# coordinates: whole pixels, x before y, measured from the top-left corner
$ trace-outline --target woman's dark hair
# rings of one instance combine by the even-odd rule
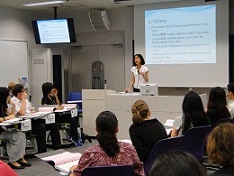
[[[13,87],[12,92],[15,97],[17,97],[18,93],[19,93],[23,92],[21,91],[24,90],[24,86],[21,84],[17,84]]]
[[[0,109],[1,109],[0,113],[0,117],[4,117],[6,112],[7,106],[6,100],[9,95],[9,89],[5,87],[0,87]]]
[[[116,135],[116,131],[118,126],[118,121],[114,113],[113,113],[109,111],[103,111],[97,116],[96,121],[96,128],[98,132],[97,136],[96,137],[101,147],[105,152],[108,156],[113,157],[120,151]]]
[[[54,88],[54,85],[52,83],[48,82],[42,84],[42,89],[43,97],[47,97],[49,92]]]
[[[145,63],[143,56],[140,54],[135,54],[133,58],[133,61],[135,57],[138,56],[140,58],[141,62],[140,64],[142,65],[146,64]],[[136,64],[137,63],[133,62],[133,65],[136,66]]]
[[[212,89],[211,90],[209,94],[209,98],[208,102],[207,109],[209,112],[212,108],[213,109],[217,110],[218,114],[217,116],[210,117],[210,120],[212,124],[215,124],[219,119],[229,117],[231,116],[229,111],[227,107],[226,94],[224,89],[220,87],[216,87]]]
[[[185,133],[189,128],[191,128],[191,124],[194,127],[208,125],[209,123],[208,119],[206,116],[201,98],[200,97],[198,94],[192,91],[192,92],[187,93],[184,98],[182,106],[183,112],[183,117],[184,117],[182,125],[182,134],[186,134]]]
[[[205,170],[195,157],[188,153],[183,151],[172,151],[170,152],[162,155],[157,158],[152,167],[150,176],[198,176],[206,176],[206,172]]]

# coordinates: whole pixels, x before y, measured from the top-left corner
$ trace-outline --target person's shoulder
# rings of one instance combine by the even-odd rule
[[[120,148],[120,149],[127,150],[133,150],[134,148],[134,147],[130,141],[129,139],[129,142],[125,141],[124,142],[122,141],[118,141]]]
[[[132,71],[136,70],[136,66],[132,66],[130,70]]]

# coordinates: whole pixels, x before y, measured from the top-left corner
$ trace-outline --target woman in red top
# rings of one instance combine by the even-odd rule
[[[96,124],[97,136],[98,144],[94,146],[90,147],[84,152],[79,161],[78,165],[71,168],[72,173],[70,176],[74,175],[75,176],[80,176],[82,171],[87,167],[98,166],[125,165],[132,165],[136,174],[136,175],[143,176],[145,175],[143,165],[140,161],[136,151],[134,147],[129,143],[121,142],[117,140],[116,135],[118,131],[118,121],[116,117],[111,111],[105,111],[100,113],[96,119]]]

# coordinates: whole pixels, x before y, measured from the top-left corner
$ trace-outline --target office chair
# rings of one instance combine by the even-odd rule
[[[181,145],[180,149],[184,151],[188,152],[195,156],[198,160],[199,161],[201,162],[204,152],[205,144],[207,136],[211,129],[211,126],[209,125],[205,126],[202,126],[190,128],[184,135],[184,137],[181,143]]]
[[[131,165],[116,165],[114,166],[104,166],[94,167],[90,167],[86,168],[82,171],[81,176],[134,176],[134,174],[133,169]]]
[[[82,111],[83,113],[82,106],[82,92],[70,92],[69,94],[67,103],[71,103],[72,100],[72,103],[76,103],[78,107],[78,118],[82,117]],[[86,139],[91,143],[92,143],[92,140],[91,139],[87,134],[83,133],[83,129],[81,127],[81,135],[80,133],[82,140],[83,144],[84,143]],[[80,122],[79,125],[80,127]],[[79,123],[79,120],[78,121]]]
[[[77,104],[78,108],[78,116],[81,116],[82,114],[82,93],[80,92],[70,92],[68,98],[68,102],[71,101],[73,101]]]
[[[146,176],[148,176],[150,175],[150,171],[153,164],[156,159],[161,155],[173,150],[179,150],[181,145],[182,139],[183,141],[184,136],[177,136],[179,137],[175,137],[163,139],[159,141],[155,144],[148,157],[146,162],[144,164],[144,168]]]

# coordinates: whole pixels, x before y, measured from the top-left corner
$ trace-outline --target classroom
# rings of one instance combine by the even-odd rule
[[[42,108],[42,84],[51,82],[56,90],[56,96],[60,102],[69,112],[72,118],[77,115],[80,126],[84,134],[88,136],[82,146],[60,149],[61,151],[53,154],[63,153],[64,151],[84,153],[85,149],[98,143],[96,139],[96,129],[95,118],[103,111],[112,111],[118,119],[118,139],[130,141],[131,137],[129,130],[132,123],[132,115],[131,106],[139,99],[143,100],[148,104],[152,117],[156,117],[159,122],[165,126],[168,136],[174,125],[167,126],[170,121],[183,114],[182,104],[185,96],[189,92],[196,92],[200,97],[205,110],[209,99],[210,91],[215,87],[220,87],[229,95],[228,84],[234,82],[234,54],[233,50],[234,44],[234,11],[233,13],[234,3],[230,0],[126,0],[65,0],[59,1],[54,4],[34,6],[26,6],[22,4],[29,4],[28,0],[9,1],[0,0],[0,57],[2,62],[0,72],[0,87],[7,87],[10,81],[25,85],[27,97],[34,110],[55,112],[54,107]],[[61,33],[54,35],[55,41],[43,41],[41,34],[40,24],[45,25],[49,21],[58,21],[64,18],[69,28],[68,32],[71,39],[64,42]],[[142,54],[148,71],[142,77],[148,76],[145,87],[138,84],[136,88],[133,82],[134,74],[131,68],[135,66],[135,54]],[[48,175],[60,175],[49,164],[39,159],[49,155],[42,154],[28,159],[33,166],[39,162],[42,167],[48,168]],[[82,92],[82,115],[72,109],[77,102],[72,100],[70,95],[76,92]],[[15,169],[19,176],[39,173],[43,174],[43,169],[35,168],[26,172],[28,168],[21,170]],[[44,2],[47,0],[34,0],[30,4]],[[132,88],[135,88],[142,92],[133,92]],[[137,69],[139,78],[142,70]],[[47,151],[54,151],[49,146]],[[57,118],[42,114],[49,118]],[[93,143],[88,142],[92,139]],[[98,17],[98,25],[96,21]]]

